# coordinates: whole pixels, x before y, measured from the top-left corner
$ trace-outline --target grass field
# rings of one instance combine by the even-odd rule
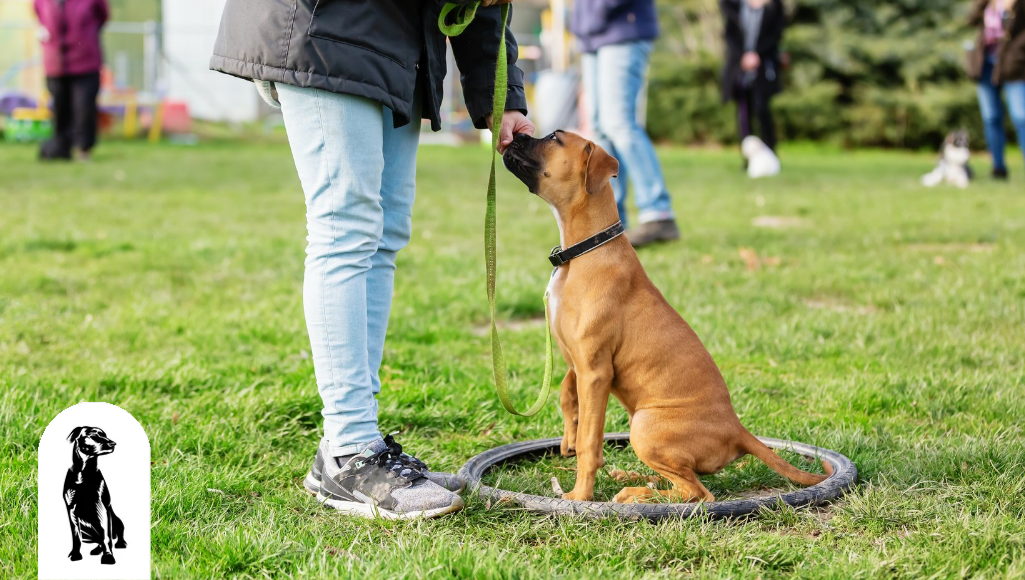
[[[700,335],[724,372],[740,417],[755,434],[799,440],[838,450],[858,463],[861,483],[853,493],[827,509],[777,511],[737,522],[677,521],[658,524],[547,518],[470,499],[466,510],[447,519],[401,523],[345,519],[319,507],[299,487],[318,440],[319,407],[301,307],[304,207],[287,148],[280,144],[214,143],[188,147],[105,144],[91,165],[38,166],[29,147],[0,148],[0,578],[26,578],[35,575],[36,445],[44,427],[59,411],[79,401],[108,401],[131,411],[149,431],[153,455],[153,562],[155,578],[752,578],[1025,578],[1025,183],[1019,169],[1011,186],[980,182],[967,191],[921,189],[916,178],[932,166],[933,155],[887,152],[848,153],[796,147],[784,151],[786,176],[754,184],[743,178],[735,152],[661,150],[684,234],[682,242],[641,252],[649,275]],[[383,375],[382,426],[437,469],[456,469],[471,456],[497,444],[562,434],[555,400],[535,419],[517,419],[504,413],[491,387],[483,271],[482,228],[486,151],[425,147],[421,154],[414,240],[402,255]],[[501,184],[499,290],[506,346],[522,407],[534,396],[542,370],[541,294],[551,271],[545,257],[558,238],[551,212],[507,174]],[[708,481],[721,495],[781,486],[784,481],[748,462]],[[574,463],[561,460],[508,474],[507,481],[550,494],[552,474],[568,489]],[[626,414],[613,402],[607,429],[626,430]],[[609,464],[633,461],[620,453]]]

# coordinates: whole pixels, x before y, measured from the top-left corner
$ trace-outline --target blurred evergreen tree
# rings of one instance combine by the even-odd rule
[[[791,66],[785,74],[786,91],[776,99],[775,106],[784,138],[822,140],[847,145],[868,145],[936,148],[948,131],[963,126],[971,129],[976,147],[984,145],[973,85],[963,73],[964,42],[975,36],[964,26],[971,0],[785,0],[791,20],[782,48],[790,55]],[[720,105],[717,86],[722,58],[722,26],[717,0],[658,0],[664,33],[654,60],[649,105],[652,133],[659,138],[682,142],[708,141],[735,142],[734,107]]]

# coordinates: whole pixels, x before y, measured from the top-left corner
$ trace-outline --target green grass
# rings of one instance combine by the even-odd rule
[[[36,551],[35,449],[45,424],[63,408],[87,399],[117,403],[136,415],[150,434],[153,454],[153,562],[155,578],[725,578],[1024,578],[1025,566],[1025,191],[1020,170],[1010,186],[982,180],[967,191],[922,189],[916,178],[932,166],[933,154],[788,149],[783,178],[755,183],[743,178],[734,152],[661,150],[684,235],[682,242],[641,252],[649,274],[704,341],[722,369],[743,422],[756,434],[804,441],[840,451],[855,460],[861,473],[857,491],[827,509],[774,511],[740,522],[677,521],[658,524],[549,518],[469,499],[467,510],[446,519],[401,524],[345,519],[319,507],[299,489],[318,438],[319,406],[301,310],[305,209],[287,148],[280,144],[213,143],[191,148],[110,143],[90,165],[38,165],[30,148],[0,148],[0,578],[33,577]],[[383,370],[382,429],[403,431],[401,441],[437,469],[456,469],[470,456],[502,443],[561,434],[561,418],[554,400],[533,420],[507,416],[491,389],[481,235],[487,155],[483,149],[422,149],[414,240],[401,257],[395,304]],[[500,192],[499,301],[519,405],[532,401],[542,371],[541,295],[550,271],[545,257],[558,236],[549,210],[506,174]],[[785,485],[750,459],[707,482],[724,496]],[[568,487],[573,461],[551,460],[495,476],[549,494],[554,474]],[[607,429],[626,430],[626,415],[614,402]],[[757,271],[747,267],[740,248],[753,249],[765,262]],[[768,228],[751,225],[760,215],[789,218]],[[618,453],[609,464],[631,465],[631,453]]]

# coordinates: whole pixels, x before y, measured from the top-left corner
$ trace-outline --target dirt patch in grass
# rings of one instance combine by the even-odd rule
[[[755,227],[778,229],[785,229],[810,226],[812,224],[807,220],[802,218],[790,216],[777,216],[766,215],[755,217],[750,224]]]
[[[965,253],[986,253],[994,251],[996,246],[991,243],[913,243],[905,245],[907,250],[933,253],[952,252]]]
[[[855,313],[861,315],[868,315],[878,313],[879,309],[871,305],[857,305],[844,303],[834,299],[822,298],[816,299],[806,299],[802,302],[809,308],[819,310],[829,310],[842,313]]]

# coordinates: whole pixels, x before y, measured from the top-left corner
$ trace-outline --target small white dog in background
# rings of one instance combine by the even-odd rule
[[[780,160],[772,150],[758,137],[753,135],[745,138],[741,145],[742,153],[748,163],[747,171],[750,178],[757,178],[770,177],[779,175],[781,168]]]
[[[970,158],[969,135],[967,130],[962,129],[949,134],[942,147],[940,159],[935,169],[921,178],[921,183],[925,186],[930,188],[946,183],[963,189],[968,187],[971,179],[971,171],[968,165]]]

